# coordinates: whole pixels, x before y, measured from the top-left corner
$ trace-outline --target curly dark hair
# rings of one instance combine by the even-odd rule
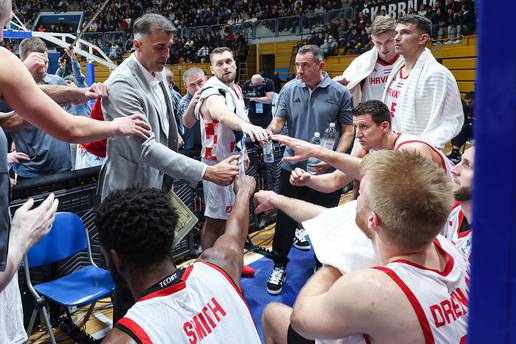
[[[353,116],[370,115],[373,121],[378,125],[385,121],[391,124],[391,117],[390,112],[387,106],[382,102],[378,100],[370,100],[363,102],[359,103],[353,110]]]
[[[178,219],[177,213],[170,204],[166,193],[156,189],[147,189],[139,187],[134,187],[126,190],[116,190],[110,193],[96,211],[95,220],[95,225],[99,234],[101,245],[107,250],[113,249],[124,259],[135,267],[147,267],[167,259],[172,259],[172,245],[174,237],[174,232]]]

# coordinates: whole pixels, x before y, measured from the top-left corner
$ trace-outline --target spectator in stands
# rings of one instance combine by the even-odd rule
[[[278,303],[268,304],[263,315],[264,334],[267,343],[314,343],[313,339],[336,340],[340,342],[377,342],[382,340],[395,343],[411,343],[428,341],[430,337],[437,342],[457,342],[464,339],[467,333],[469,280],[469,263],[451,242],[439,234],[452,207],[452,194],[449,181],[432,163],[415,153],[382,150],[370,154],[361,164],[362,190],[357,201],[356,224],[371,241],[379,263],[379,267],[352,271],[344,275],[334,267],[326,265],[316,272],[299,293],[293,308]],[[272,196],[270,192],[262,191],[255,195],[256,211],[265,211],[275,208],[284,209],[301,222],[324,213],[325,209],[308,203],[279,196]],[[457,310],[453,321],[441,325],[432,315],[440,301],[449,299],[451,294],[456,301]],[[421,323],[425,323],[429,326],[422,330]],[[405,216],[399,217],[401,211]]]
[[[178,115],[181,116],[184,127],[184,150],[201,150],[201,138],[200,121],[195,120],[194,111],[195,107],[200,99],[200,95],[206,81],[205,73],[199,67],[193,67],[184,72],[183,77],[183,82],[187,90],[186,94],[179,102],[177,110]]]
[[[356,27],[353,27],[350,33],[347,38],[344,54],[345,54],[349,53],[354,54],[356,50],[360,47],[360,37],[359,35]]]
[[[330,56],[337,55],[338,51],[338,44],[337,42],[332,35],[327,35],[326,39],[325,39],[323,44],[321,45],[321,49],[322,49],[325,56]]]
[[[74,87],[87,88],[86,79],[81,70],[81,67],[76,57],[73,47],[65,48],[65,52],[67,57],[63,56],[60,61],[59,67],[55,74],[58,76],[63,78],[68,86]],[[85,103],[77,105],[71,105],[68,112],[74,115],[85,116],[89,116],[91,109],[89,102],[85,102]],[[72,71],[72,75],[66,75],[67,64],[68,58],[70,61]]]
[[[352,96],[346,88],[337,82],[331,79],[323,69],[325,65],[322,52],[318,46],[306,45],[299,49],[295,59],[295,63],[298,77],[285,85],[279,95],[279,104],[274,118],[268,128],[274,133],[280,133],[286,121],[290,137],[296,138],[308,141],[313,137],[315,131],[323,133],[330,123],[334,123],[339,132],[334,149],[340,152],[345,152],[350,148],[353,138],[353,130],[351,114],[352,106]],[[283,212],[279,211],[277,217],[276,229],[273,241],[274,267],[267,283],[267,289],[270,294],[280,294],[286,279],[286,268],[288,261],[288,254],[292,245],[296,230],[297,223]],[[297,167],[306,168],[306,162],[298,163],[290,163],[286,162],[282,164],[279,182],[279,190],[280,194],[291,197],[308,200],[315,200],[321,205],[332,207],[337,206],[340,196],[340,192],[324,195],[308,188],[292,186],[289,181],[291,171]],[[329,166],[325,163],[319,163],[312,166],[315,174],[325,174]],[[289,157],[293,152],[286,149],[284,156]]]
[[[113,190],[127,188],[134,185],[157,188],[169,192],[174,178],[180,179],[195,187],[201,179],[224,185],[231,184],[239,169],[225,161],[210,166],[177,153],[179,137],[176,122],[168,119],[174,116],[168,88],[165,83],[163,72],[169,53],[174,28],[168,19],[158,14],[146,14],[135,21],[133,27],[135,53],[126,59],[110,76],[107,82],[110,93],[109,98],[104,98],[102,104],[103,115],[108,120],[125,117],[128,112],[141,114],[146,117],[152,129],[152,136],[147,140],[108,140],[107,151],[107,159],[103,169],[100,183],[102,200]],[[119,319],[135,301],[125,286],[118,286],[114,306],[114,318]]]
[[[460,40],[462,33],[462,14],[459,9],[459,11],[455,11],[451,8],[448,8],[447,13],[448,33],[448,37],[447,35],[448,40],[446,43],[459,43],[462,41]]]
[[[464,97],[463,105],[464,119],[464,123],[461,130],[457,136],[452,140],[452,151],[447,157],[455,163],[460,162],[461,158],[460,149],[465,145],[467,141],[473,139],[473,122],[474,118],[473,114],[474,104],[474,92],[468,92]]]
[[[203,45],[197,52],[198,62],[203,63],[207,62],[206,61],[206,59],[209,55],[209,48],[205,45]]]
[[[473,2],[469,1],[464,1],[462,6],[463,26],[463,31],[465,35],[469,35],[474,34],[474,33],[476,29],[476,25],[475,10]]]
[[[415,15],[401,17],[397,23],[395,40],[397,52],[405,59],[396,62],[386,84],[383,99],[384,103],[390,108],[393,119],[392,130],[419,136],[439,148],[443,147],[454,137],[459,133],[463,123],[463,114],[457,82],[451,72],[434,58],[430,50],[425,47],[430,37],[431,23],[427,18]]]
[[[134,304],[122,319],[118,321],[104,343],[152,342],[157,343],[197,342],[203,339],[216,343],[245,343],[260,344],[260,339],[248,308],[239,288],[243,258],[244,242],[248,232],[249,212],[249,199],[253,194],[256,182],[252,176],[241,176],[236,181],[236,203],[228,219],[224,234],[191,265],[184,269],[177,269],[170,254],[175,231],[179,221],[177,213],[171,206],[167,195],[158,191],[138,188],[114,192],[104,200],[97,212],[95,221],[107,266],[116,280],[128,285],[135,299],[147,301]],[[201,333],[198,327],[200,320],[205,325]]]
[[[393,18],[386,16],[377,16],[371,26],[370,32],[373,48],[354,59],[342,75],[333,79],[348,87],[353,95],[354,104],[358,105],[361,102],[374,99],[381,100],[385,88],[385,84],[394,64],[400,57],[395,48],[395,43],[394,39],[395,35],[396,22]]]

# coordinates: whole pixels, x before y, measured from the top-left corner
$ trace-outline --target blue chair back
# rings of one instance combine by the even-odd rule
[[[49,233],[41,240],[32,247],[27,254],[29,267],[39,266],[49,264],[64,259],[88,248],[88,241],[83,223],[80,217],[74,213],[66,212],[57,212],[55,220]]]

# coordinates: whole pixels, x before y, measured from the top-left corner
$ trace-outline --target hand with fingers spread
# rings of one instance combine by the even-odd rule
[[[30,160],[30,158],[26,153],[14,151],[7,154],[7,163],[10,165],[15,164],[19,164],[21,160],[22,161],[25,160]]]
[[[12,236],[11,240],[19,240],[20,243],[24,243],[28,249],[44,237],[48,232],[53,224],[58,205],[58,201],[52,193],[37,207],[33,209],[34,200],[30,199],[19,208],[14,215],[11,224],[11,230]]]
[[[297,186],[304,186],[308,184],[310,182],[311,178],[311,174],[304,170],[300,168],[297,168],[291,172],[291,175],[289,180],[292,185]]]
[[[207,166],[203,179],[214,183],[220,185],[225,186],[231,184],[240,171],[240,166],[233,164],[238,161],[239,157],[238,155],[234,155],[212,166]]]
[[[314,155],[317,150],[320,149],[320,146],[312,144],[308,142],[283,135],[272,135],[271,138],[275,141],[277,141],[284,144],[294,152],[294,156],[286,157],[283,158],[282,161],[303,161]]]
[[[340,75],[333,78],[333,80],[334,80],[345,86],[347,86],[348,85],[350,81],[346,79],[343,75]]]
[[[117,130],[115,135],[120,136],[129,136],[133,135],[145,139],[149,138],[151,134],[151,130],[150,126],[142,115],[132,115],[132,116],[115,118],[113,121],[117,126]]]
[[[250,137],[253,142],[258,141],[261,143],[265,143],[269,138],[270,134],[270,131],[262,128],[263,127],[253,125],[249,123],[246,123],[246,124],[242,126],[242,130],[246,135]]]
[[[274,202],[279,195],[272,191],[266,191],[262,190],[254,194],[254,199],[255,213],[257,214],[264,213],[268,213],[276,208]]]

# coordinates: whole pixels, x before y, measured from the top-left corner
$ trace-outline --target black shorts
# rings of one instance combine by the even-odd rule
[[[289,325],[287,335],[287,344],[315,344],[315,340],[313,340],[307,339],[303,337],[294,330],[291,325]]]

